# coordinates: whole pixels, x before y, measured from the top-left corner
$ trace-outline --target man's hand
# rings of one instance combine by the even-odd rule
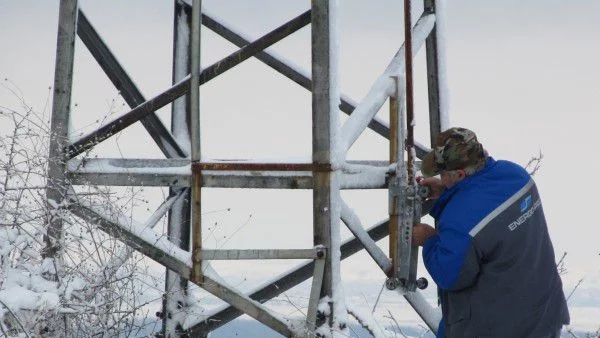
[[[430,195],[429,193],[428,199],[437,199],[442,194],[445,189],[445,187],[440,179],[433,177],[423,178],[425,177],[418,177],[417,179],[417,183],[422,186],[428,186],[430,190]]]
[[[413,229],[412,244],[416,246],[422,246],[431,236],[435,235],[436,232],[434,228],[427,224],[423,223],[418,223],[414,225]]]

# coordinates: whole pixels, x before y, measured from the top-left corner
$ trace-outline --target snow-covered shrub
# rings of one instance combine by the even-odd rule
[[[148,289],[155,296],[162,283],[148,273],[147,261],[95,226],[59,209],[57,205],[46,200],[46,171],[50,127],[46,114],[37,112],[16,94],[17,108],[0,106],[0,336],[87,337],[136,336],[145,321],[155,321],[154,315],[150,316],[143,307],[148,303]],[[128,208],[140,201],[136,190],[124,190],[116,192],[105,187],[88,186],[75,188],[90,204],[102,205],[104,210],[127,215]],[[61,217],[63,221],[63,235],[60,245],[60,264],[48,257],[44,240],[48,223],[52,217]],[[4,85],[1,89],[16,93],[15,89]]]

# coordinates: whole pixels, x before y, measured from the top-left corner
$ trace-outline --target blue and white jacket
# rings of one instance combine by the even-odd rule
[[[425,266],[440,289],[443,317],[437,337],[456,338],[490,337],[507,338],[541,338],[555,332],[564,324],[569,324],[569,314],[556,265],[554,251],[548,232],[540,199],[534,182],[523,168],[509,161],[496,161],[490,157],[482,170],[464,179],[443,193],[436,202],[430,214],[435,218],[437,233],[424,243],[423,256]]]

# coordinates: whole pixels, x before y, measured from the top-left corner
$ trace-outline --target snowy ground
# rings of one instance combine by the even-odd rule
[[[263,338],[278,338],[283,336],[281,336],[257,322],[249,319],[238,319],[227,326],[214,331],[210,338],[229,338],[234,337]],[[421,327],[416,324],[412,325],[406,326],[401,326],[402,332],[407,338],[420,337],[426,338],[435,337],[433,334],[429,333],[423,335],[423,331]],[[351,325],[351,333],[350,337],[367,338],[371,338],[370,334],[358,325]],[[586,335],[589,331],[574,330],[571,332],[578,337],[586,337]],[[563,331],[561,338],[573,338],[573,334]],[[403,337],[400,333],[396,337]],[[390,327],[390,331],[396,328]]]
[[[376,274],[364,274],[360,279],[349,271],[349,280],[344,283],[344,287],[347,298],[347,303],[364,313],[371,313],[375,304],[374,319],[381,329],[387,329],[391,337],[403,337],[402,333],[408,337],[433,337],[432,333],[427,333],[425,325],[403,297],[396,293],[385,289],[377,303],[377,298],[383,282],[383,278]],[[595,332],[600,329],[600,305],[596,298],[600,290],[593,275],[587,275],[582,283],[573,294],[569,301],[571,317],[571,325],[564,330],[563,337],[571,337],[588,338],[587,333]],[[283,317],[297,317],[305,313],[308,301],[306,295],[310,284],[306,282],[265,304],[270,308]],[[240,318],[214,331],[211,338],[240,337],[281,337],[277,333],[248,317]],[[256,278],[264,272],[255,266],[254,276],[235,279],[225,276],[239,287],[244,288],[257,282]],[[351,319],[349,332],[351,337],[371,337],[355,320]],[[566,292],[567,296],[578,281],[575,270],[563,277]],[[431,304],[435,304],[436,300],[434,285],[424,291],[424,295]],[[221,302],[205,297],[199,297],[206,308],[217,306]],[[361,269],[357,268],[351,270],[360,276]],[[196,290],[196,296],[200,295],[202,291]],[[567,332],[569,328],[573,334]],[[400,335],[398,328],[402,331]]]
[[[344,286],[347,302],[364,313],[371,313],[376,302],[377,304],[372,316],[381,328],[387,328],[396,333],[398,325],[407,337],[431,337],[432,335],[423,334],[425,325],[403,297],[391,291],[384,290],[378,302],[377,297],[384,281],[382,276],[373,271],[368,271],[369,264],[363,263],[359,253],[359,257],[351,258],[349,262],[344,263],[346,270]],[[570,270],[562,276],[565,293],[567,297],[582,277],[583,281],[577,288],[569,300],[571,319],[571,325],[564,330],[563,337],[598,337],[585,335],[588,333],[597,332],[600,328],[600,272],[595,267],[585,271],[574,269]],[[305,282],[274,300],[267,303],[267,306],[284,317],[294,317],[306,309],[309,284]],[[246,317],[241,318],[213,332],[213,338],[236,337],[279,337],[279,335],[250,318]],[[265,273],[258,267],[254,265],[254,273],[243,278],[237,277],[238,287],[243,288],[256,282],[255,278]],[[351,318],[352,337],[370,337],[367,333],[357,327],[358,323]],[[435,285],[431,285],[423,294],[432,305],[436,303]],[[205,306],[213,306],[207,302]],[[569,328],[573,334],[567,332]],[[395,321],[391,320],[392,315]]]

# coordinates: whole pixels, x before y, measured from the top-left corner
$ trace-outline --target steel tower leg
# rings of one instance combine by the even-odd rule
[[[47,270],[42,272],[44,277],[50,280],[58,281],[61,275],[62,263],[63,220],[60,215],[67,210],[66,195],[67,191],[65,146],[68,145],[71,97],[72,91],[74,57],[77,22],[78,4],[77,0],[62,0],[60,3],[56,54],[54,87],[48,162],[46,195],[48,215],[48,228],[44,238],[45,246],[41,256],[46,260],[50,260],[52,264],[42,264]],[[51,321],[48,328],[50,333],[59,331],[58,325],[69,325],[65,316],[64,321],[56,320]]]
[[[335,32],[337,1],[315,0],[312,5],[312,99],[313,143],[313,162],[317,167],[330,169],[314,171],[313,202],[314,245],[324,245],[327,249],[327,254],[323,282],[321,290],[321,298],[328,297],[331,314],[325,323],[317,321],[317,326],[328,325],[331,330],[345,329],[347,315],[342,293],[340,270],[340,232],[341,200],[339,188],[338,170],[339,156],[337,149],[339,133],[339,93],[337,77],[337,44]]]
[[[173,271],[166,269],[165,290],[163,301],[163,337],[175,337],[183,335],[183,324],[188,311],[188,281]],[[184,5],[181,1],[175,1],[174,6],[173,69],[173,83],[177,83],[190,73],[190,51],[191,13],[188,6]],[[183,197],[171,208],[169,213],[167,233],[170,241],[177,243],[179,247],[185,250],[190,251],[191,194],[189,188]],[[175,100],[172,105],[171,130],[175,138],[187,153],[191,153],[191,135],[190,124],[191,120],[189,100],[190,96],[186,95]],[[177,194],[181,188],[169,188],[169,196]]]
[[[444,58],[439,56],[443,51],[443,46],[439,47],[438,34],[441,30],[439,18],[445,14],[438,10],[436,4],[436,0],[424,0],[424,12],[436,15],[436,23],[434,28],[426,39],[426,53],[427,73],[428,87],[430,132],[431,146],[434,147],[435,139],[440,132],[450,127],[446,118],[446,101],[448,98],[444,97],[444,92],[442,89],[445,85],[445,74],[441,73],[445,70]]]
[[[60,4],[57,43],[54,88],[51,124],[51,132],[49,148],[48,180],[46,193],[49,211],[55,208],[61,209],[65,207],[63,203],[67,187],[65,182],[66,156],[64,149],[68,145],[69,133],[70,110],[73,76],[73,71],[78,5],[77,0],[62,0]],[[43,254],[44,258],[54,259],[54,267],[60,269],[61,253],[60,255],[63,222],[58,212],[53,214],[57,216],[49,216],[49,222],[48,231],[45,237],[46,246]],[[58,271],[47,271],[50,278],[57,278]]]

